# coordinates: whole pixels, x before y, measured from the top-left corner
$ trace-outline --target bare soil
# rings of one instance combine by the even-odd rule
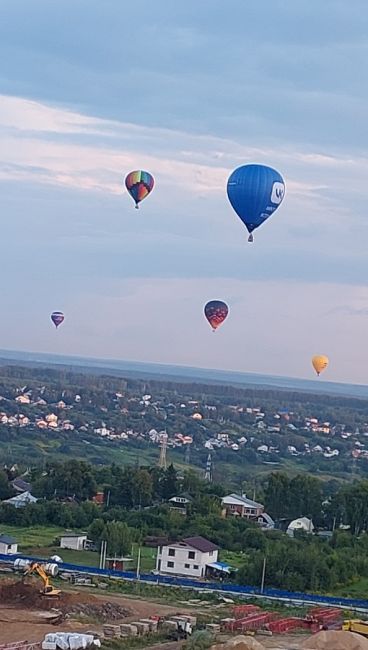
[[[184,607],[175,607],[157,604],[148,601],[131,599],[125,597],[113,595],[97,595],[75,590],[65,591],[57,598],[50,597],[46,598],[39,593],[39,585],[38,581],[23,582],[10,580],[1,580],[0,589],[0,643],[8,643],[14,641],[41,641],[46,633],[57,630],[86,632],[90,630],[101,632],[103,621],[129,622],[154,615],[164,615],[187,611]],[[54,615],[54,610],[62,610],[64,620],[57,628],[49,620]],[[84,617],[88,617],[88,623],[81,622]],[[77,621],[74,617],[82,618]]]
[[[86,632],[92,630],[101,633],[103,622],[111,621],[122,622],[132,622],[140,618],[147,618],[153,615],[164,615],[189,612],[198,613],[198,607],[172,606],[158,604],[153,602],[116,595],[101,595],[73,589],[63,591],[58,598],[46,598],[39,593],[39,582],[32,579],[26,582],[7,579],[0,582],[0,643],[26,640],[30,642],[43,640],[45,634],[56,630]],[[267,650],[298,650],[308,635],[302,634],[266,636],[256,637]],[[56,609],[62,612],[62,621],[57,627],[51,622]],[[179,650],[180,644],[162,644],[164,650]],[[161,650],[158,645],[154,650]]]

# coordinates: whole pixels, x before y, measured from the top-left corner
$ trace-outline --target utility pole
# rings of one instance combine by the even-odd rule
[[[136,579],[139,580],[140,578],[140,572],[141,554],[141,548],[139,545],[138,553],[137,564]]]
[[[167,468],[167,462],[166,458],[167,444],[168,436],[166,432],[163,432],[160,437],[161,439],[160,450],[159,467],[164,470],[168,469]]]
[[[261,592],[263,595],[264,589],[265,580],[266,564],[266,557],[265,555],[263,562],[262,576],[261,583]]]
[[[205,480],[209,482],[212,482],[212,471],[213,473],[212,465],[212,461],[211,454],[209,453],[207,458],[205,476]]]

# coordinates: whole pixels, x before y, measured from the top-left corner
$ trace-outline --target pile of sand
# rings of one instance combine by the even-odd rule
[[[211,646],[210,650],[265,650],[264,646],[254,638],[249,636],[239,635],[222,644],[218,644]]]
[[[351,632],[330,630],[328,631],[322,631],[314,635],[302,644],[302,648],[306,650],[368,650],[368,640],[362,636]]]

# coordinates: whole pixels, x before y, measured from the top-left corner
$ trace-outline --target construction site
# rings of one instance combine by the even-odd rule
[[[172,606],[136,597],[126,597],[109,593],[109,584],[98,584],[91,580],[77,585],[66,576],[60,589],[53,586],[44,567],[29,564],[23,568],[22,575],[7,574],[0,581],[0,650],[74,650],[91,646],[109,648],[111,641],[121,640],[121,648],[129,637],[142,637],[137,647],[151,647],[175,650],[192,634],[202,632],[210,634],[216,647],[226,648],[231,644],[240,644],[238,650],[298,650],[304,648],[323,650],[338,650],[341,639],[346,650],[368,650],[368,626],[362,622],[343,622],[342,610],[335,608],[312,608],[303,616],[287,616],[254,604],[237,604],[229,599],[220,599],[216,604],[202,599],[182,601]],[[53,572],[52,567],[48,567],[48,574]]]

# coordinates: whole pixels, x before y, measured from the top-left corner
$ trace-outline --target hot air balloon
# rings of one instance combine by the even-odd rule
[[[214,331],[222,324],[227,317],[229,310],[227,304],[222,301],[218,300],[212,300],[207,303],[204,308],[204,313],[206,318]]]
[[[318,376],[320,375],[320,373],[326,369],[329,363],[329,360],[327,356],[323,355],[314,355],[312,359],[312,364]]]
[[[59,311],[54,311],[51,315],[51,319],[54,324],[56,328],[64,321],[65,317],[63,313]]]
[[[250,234],[247,241],[253,241],[252,231],[256,229],[269,218],[282,202],[285,192],[285,185],[282,176],[275,169],[263,165],[253,164],[248,164],[240,167],[234,170],[228,179],[227,188],[227,192],[229,200],[233,208],[245,225]]]
[[[125,179],[125,184],[127,189],[129,193],[132,197],[135,202],[135,206],[138,210],[139,204],[152,190],[154,186],[154,177],[148,172],[139,170],[137,171],[133,171],[128,174]]]

